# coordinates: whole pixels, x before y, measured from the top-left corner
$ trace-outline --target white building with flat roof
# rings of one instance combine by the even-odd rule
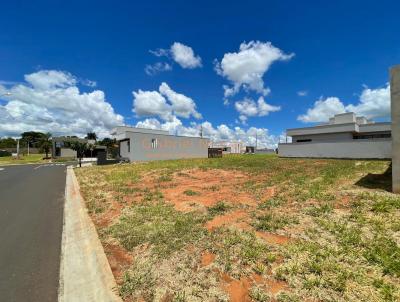
[[[216,142],[210,141],[209,146],[211,148],[220,148],[222,149],[224,154],[237,154],[244,153],[245,147],[243,143],[242,142],[234,141],[214,141]]]
[[[125,158],[132,162],[139,161],[165,160],[170,159],[197,158],[208,158],[208,144],[209,140],[206,138],[171,135],[168,131],[151,129],[139,128],[124,126],[119,126],[114,129],[111,134],[118,141],[119,147],[119,153],[120,157]]]
[[[374,158],[378,159],[391,158],[391,122],[384,122],[376,123],[363,117],[357,117],[353,112],[334,115],[329,121],[329,123],[312,127],[287,129],[286,134],[292,138],[292,143],[281,143],[278,145],[279,155],[283,157],[304,157],[327,158]]]

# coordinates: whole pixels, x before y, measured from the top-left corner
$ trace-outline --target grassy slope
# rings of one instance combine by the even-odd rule
[[[10,156],[4,157],[0,157],[0,165],[16,164],[33,163],[40,163],[45,161],[43,159],[44,155],[42,154],[31,154],[28,156],[29,155],[22,156],[18,159],[15,159]]]
[[[180,213],[164,202],[162,194],[157,190],[145,190],[141,203],[126,207],[121,216],[109,227],[99,228],[103,243],[115,240],[134,255],[140,253],[140,261],[135,261],[131,268],[127,270],[119,292],[127,299],[140,296],[147,301],[156,300],[170,291],[176,301],[204,301],[227,300],[219,291],[213,272],[203,270],[193,273],[193,262],[201,251],[207,250],[216,255],[215,267],[237,279],[255,273],[287,282],[289,289],[275,297],[280,301],[303,301],[307,298],[323,301],[398,301],[400,297],[400,198],[384,191],[389,187],[390,176],[384,173],[388,167],[388,162],[384,161],[282,159],[268,155],[243,156],[227,156],[221,159],[207,159],[153,162],[145,164],[96,167],[76,170],[82,190],[92,216],[110,210],[111,200],[117,200],[124,208],[124,197],[136,194],[143,173],[158,171],[154,181],[162,184],[171,181],[174,172],[190,168],[209,169],[235,169],[248,172],[251,176],[241,189],[256,193],[265,188],[276,187],[276,195],[268,200],[257,199],[258,207],[251,210],[253,231],[242,231],[229,228],[220,228],[213,232],[205,232],[202,226],[203,222],[230,209],[227,205],[220,203],[204,212]],[[284,232],[292,238],[287,245],[277,246],[267,244],[255,237],[255,231],[268,232]],[[271,295],[266,289],[253,288],[249,294],[254,301],[267,301]],[[186,252],[188,246],[192,246],[190,254]]]

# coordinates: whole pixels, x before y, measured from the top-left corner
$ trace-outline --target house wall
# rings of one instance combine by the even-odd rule
[[[202,138],[167,135],[132,132],[126,132],[126,136],[130,141],[130,152],[122,150],[120,155],[124,157],[125,151],[130,161],[140,161],[161,160],[170,159],[193,158],[208,158],[208,139]],[[157,139],[157,148],[152,148],[152,139]],[[125,148],[124,143],[121,148]]]
[[[301,143],[279,144],[278,148],[280,157],[302,157],[325,158],[344,158],[387,159],[392,157],[392,143],[390,139],[375,139],[377,140],[362,141],[358,141],[326,142],[315,142]]]
[[[392,129],[392,153],[393,151],[392,160],[392,174],[393,192],[400,193],[400,64],[391,69],[391,107]]]
[[[69,148],[61,148],[60,151],[60,157],[72,157],[76,158],[77,154],[77,152]]]
[[[312,139],[312,141],[334,141],[332,142],[339,141],[344,141],[353,140],[353,136],[352,133],[347,132],[349,133],[331,133],[323,134],[303,135],[298,135],[292,136],[292,141],[295,142],[298,140],[307,139]]]
[[[128,141],[124,140],[126,141],[121,141],[119,147],[120,149],[119,153],[120,151],[120,156],[122,157],[129,158],[128,145]]]

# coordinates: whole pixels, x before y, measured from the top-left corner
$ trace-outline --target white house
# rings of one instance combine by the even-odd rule
[[[115,128],[112,133],[113,137],[117,140],[119,144],[120,156],[129,159],[129,161],[146,161],[171,159],[194,158],[208,158],[208,139],[206,138],[170,135],[168,131],[122,126],[121,126]]]
[[[234,141],[216,141],[214,142],[210,141],[209,146],[211,148],[220,148],[222,149],[224,154],[237,154],[244,153],[245,149],[245,147],[243,143],[242,142]]]
[[[336,115],[329,120],[329,123],[312,127],[287,129],[286,134],[292,138],[292,143],[281,143],[278,145],[279,155],[283,157],[304,157],[327,158],[373,158],[380,159],[391,158],[392,143],[391,136],[391,122],[382,122],[376,123],[363,117],[358,117],[353,113],[344,113]]]

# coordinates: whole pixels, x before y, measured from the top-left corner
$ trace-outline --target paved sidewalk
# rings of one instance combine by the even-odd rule
[[[110,267],[94,226],[88,214],[79,191],[79,186],[72,168],[68,167],[65,195],[64,222],[62,255],[60,274],[60,287],[59,302],[69,302],[82,301],[89,302],[93,301],[100,302],[104,301],[115,302],[122,301],[116,293],[116,284]]]

